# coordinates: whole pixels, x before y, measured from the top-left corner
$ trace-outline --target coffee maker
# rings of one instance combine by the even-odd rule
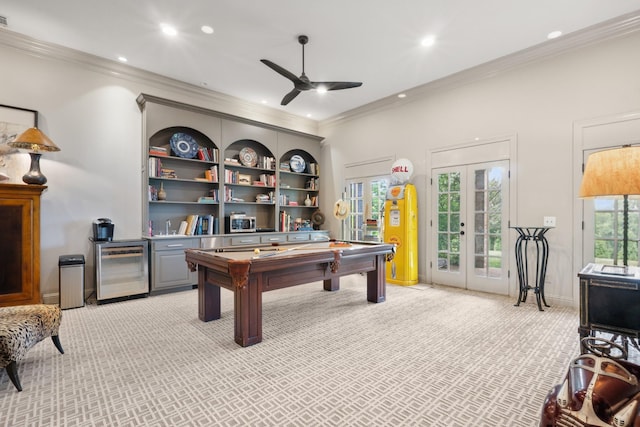
[[[94,221],[93,226],[94,241],[112,241],[114,232],[114,225],[109,218],[100,218],[96,221]]]

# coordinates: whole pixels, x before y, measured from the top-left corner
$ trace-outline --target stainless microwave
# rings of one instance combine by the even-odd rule
[[[248,216],[243,213],[231,213],[226,219],[226,227],[225,233],[235,233],[256,232],[256,217],[252,216]]]

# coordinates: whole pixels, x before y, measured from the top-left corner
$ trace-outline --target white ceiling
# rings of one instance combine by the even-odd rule
[[[256,103],[262,102],[293,114],[322,120],[369,103],[532,46],[550,42],[545,38],[550,31],[559,30],[567,34],[640,9],[640,0],[318,0],[1,0],[0,15],[7,18],[9,30],[113,60],[122,55],[128,58],[129,65]],[[282,97],[294,87],[289,81],[261,63],[259,59],[268,59],[300,76],[302,70],[301,47],[296,39],[299,34],[307,34],[310,40],[305,49],[305,73],[313,81],[362,81],[362,87],[324,93],[303,92],[286,107],[279,106]],[[169,38],[160,31],[160,23],[172,24],[179,31],[177,36]],[[421,38],[434,35],[437,43],[428,49],[420,45]],[[199,28],[205,24],[215,28],[212,35],[203,34]]]

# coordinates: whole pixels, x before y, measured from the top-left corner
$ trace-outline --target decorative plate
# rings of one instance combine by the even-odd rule
[[[242,148],[239,154],[239,159],[242,165],[250,167],[254,167],[257,165],[258,159],[257,153],[252,149],[248,147],[244,147],[246,148]]]
[[[297,172],[298,173],[304,172],[306,165],[304,159],[299,155],[293,155],[290,159],[290,167],[293,172]]]
[[[198,145],[194,139],[194,138],[187,134],[181,133],[175,133],[170,139],[170,146],[171,148],[177,156],[190,159],[196,157],[198,149]]]

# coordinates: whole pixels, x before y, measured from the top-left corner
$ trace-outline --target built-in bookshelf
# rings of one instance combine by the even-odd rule
[[[311,220],[313,212],[319,209],[320,180],[320,168],[315,158],[305,150],[296,149],[285,152],[279,159],[279,190],[278,194],[279,216],[279,230],[284,231],[304,231],[313,230],[314,225]]]
[[[150,293],[188,288],[197,283],[197,274],[189,270],[184,260],[184,249],[191,248],[328,240],[328,233],[315,224],[311,230],[309,220],[319,208],[319,168],[316,160],[319,156],[321,138],[145,94],[141,94],[137,100],[143,114],[142,211],[142,235],[150,239]],[[256,218],[257,233],[225,233],[225,217],[233,213],[243,213]],[[305,170],[298,172],[290,169],[292,158],[295,154],[304,160]],[[308,193],[311,206],[304,205]]]
[[[249,216],[255,216],[258,229],[262,231],[275,231],[275,215],[277,191],[276,182],[276,160],[273,152],[260,142],[252,139],[243,139],[232,142],[224,151],[224,216],[226,217],[234,213],[243,213]]]
[[[212,219],[210,228],[202,220],[219,217],[220,185],[220,150],[212,139],[198,130],[186,127],[170,127],[157,132],[149,138],[147,164],[148,198],[148,235],[170,235],[174,234],[197,235],[214,229]],[[181,152],[175,143],[176,135],[182,135],[186,140],[184,150],[189,152]],[[200,221],[186,228],[189,219],[195,217]]]
[[[138,102],[143,113],[144,127],[144,144],[143,187],[145,202],[143,206],[143,235],[151,237],[166,235],[194,235],[223,234],[225,218],[233,213],[242,213],[256,218],[257,231],[285,232],[315,230],[321,227],[310,222],[320,205],[320,167],[317,160],[320,153],[321,138],[234,117],[213,111],[147,95],[139,95]],[[213,217],[211,226],[205,223],[185,228],[184,223],[197,216],[201,222]],[[182,136],[176,140],[177,133]],[[217,220],[218,228],[213,226]]]

